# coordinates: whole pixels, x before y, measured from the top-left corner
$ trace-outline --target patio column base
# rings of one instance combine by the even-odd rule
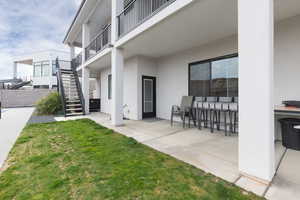
[[[263,184],[267,186],[273,181],[271,180],[272,181],[262,179],[248,174],[246,173],[240,172],[240,175],[245,177],[256,182]]]

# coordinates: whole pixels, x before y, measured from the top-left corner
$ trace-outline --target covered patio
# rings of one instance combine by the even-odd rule
[[[212,134],[209,129],[202,129],[201,131],[194,127],[183,129],[181,123],[174,123],[173,127],[170,126],[170,121],[158,119],[150,119],[137,121],[135,120],[124,120],[125,125],[118,127],[112,126],[109,115],[102,113],[93,113],[87,116],[75,117],[70,119],[85,118],[89,118],[104,126],[112,129],[128,137],[132,137],[138,141],[159,151],[165,153],[214,175],[239,186],[247,190],[270,199],[282,199],[283,197],[289,199],[300,199],[300,176],[297,176],[300,165],[296,158],[300,156],[300,152],[285,149],[279,141],[275,143],[275,147],[276,166],[277,170],[273,181],[269,184],[261,183],[241,175],[238,166],[238,135],[226,136],[223,131],[217,131]],[[58,121],[69,119],[71,118],[57,117]]]
[[[300,199],[300,176],[297,177],[300,162],[298,158],[300,153],[284,148],[274,135],[278,128],[274,126],[274,107],[281,104],[283,100],[300,98],[295,86],[299,85],[299,58],[297,54],[299,46],[299,24],[300,18],[299,11],[300,3],[290,0],[283,2],[279,0],[271,1],[243,1],[238,5],[237,0],[227,1],[214,0],[212,1],[196,1],[172,16],[127,42],[118,42],[114,45],[120,49],[116,52],[102,52],[102,57],[89,63],[88,73],[83,73],[83,78],[87,79],[91,70],[101,74],[101,94],[102,112],[111,113],[113,121],[108,115],[99,113],[86,116],[100,124],[133,138],[162,152],[166,153],[255,193],[273,199]],[[216,131],[212,134],[208,129],[197,130],[197,128],[183,129],[180,123],[172,127],[169,121],[152,119],[139,121],[123,120],[125,114],[123,105],[127,105],[129,116],[125,116],[132,119],[141,119],[142,107],[142,75],[157,77],[157,102],[156,117],[160,118],[169,119],[171,106],[180,104],[180,100],[183,95],[200,96],[189,92],[190,82],[189,65],[237,53],[239,62],[238,78],[239,100],[239,137],[235,135],[225,137],[223,132]],[[210,19],[208,24],[206,20],[199,19]]]

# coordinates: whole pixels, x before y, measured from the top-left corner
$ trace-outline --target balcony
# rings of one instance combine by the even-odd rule
[[[123,36],[130,31],[160,11],[167,6],[176,1],[177,0],[134,0],[126,6],[122,13],[118,15],[118,34],[119,38]]]
[[[101,30],[103,31],[97,35],[85,49],[85,60],[87,60],[93,57],[98,54],[98,53],[104,49],[110,44],[111,40],[111,24],[107,25],[105,29]]]

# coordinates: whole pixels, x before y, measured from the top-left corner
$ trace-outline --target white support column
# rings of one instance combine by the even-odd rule
[[[90,41],[90,29],[89,24],[86,23],[82,25],[82,64],[86,63],[85,62],[85,59],[86,55],[85,48],[89,45]]]
[[[115,126],[119,126],[123,125],[123,87],[124,67],[124,59],[122,50],[113,47],[112,52],[112,111],[111,115],[112,123]]]
[[[17,62],[14,62],[13,71],[13,78],[16,79],[17,79]]]
[[[86,67],[86,66],[82,68],[82,84],[81,82],[83,95],[85,102],[85,113],[88,114],[89,114],[89,100],[90,98],[89,93],[90,89],[89,84],[90,72],[89,68]]]
[[[87,66],[83,66],[82,71],[82,90],[85,102],[85,113],[88,114],[89,114],[89,85],[90,71],[88,67]],[[84,64],[86,55],[85,52],[85,48],[89,45],[90,39],[90,28],[88,24],[89,23],[86,23],[82,25],[82,64]]]
[[[124,59],[122,50],[115,47],[113,47],[112,51],[111,60],[112,58],[111,64],[112,62],[112,105],[111,114],[112,124],[115,126],[119,126],[123,125],[123,88],[124,66]],[[118,21],[117,16],[120,12],[122,8],[123,2],[123,0],[112,0],[112,8],[111,31],[111,41],[113,45],[114,45],[118,38]]]
[[[274,125],[273,84],[274,34],[274,4],[273,0],[239,0],[239,15],[239,82],[239,169],[241,173],[261,180],[266,182],[270,182],[275,174],[275,168]]]

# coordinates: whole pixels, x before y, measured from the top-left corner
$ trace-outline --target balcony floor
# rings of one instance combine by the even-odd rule
[[[59,121],[70,119],[89,118],[104,126],[111,128],[124,135],[135,138],[138,141],[159,151],[170,155],[178,159],[190,164],[207,172],[222,178],[227,181],[235,184],[247,190],[274,200],[286,198],[291,200],[300,198],[300,177],[298,170],[300,167],[300,152],[285,149],[279,142],[275,144],[276,160],[276,165],[280,165],[274,180],[270,186],[260,183],[240,175],[238,168],[238,136],[224,136],[224,132],[216,132],[212,135],[208,129],[199,130],[195,128],[189,128],[183,129],[180,123],[175,124],[172,128],[169,121],[153,119],[140,121],[126,120],[124,126],[120,127],[113,127],[108,115],[101,113],[94,113],[87,116],[69,118],[59,117],[55,119]]]

